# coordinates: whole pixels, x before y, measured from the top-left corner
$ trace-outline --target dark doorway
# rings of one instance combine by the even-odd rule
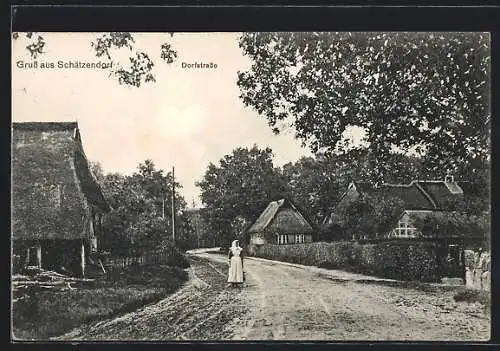
[[[36,266],[38,265],[37,254],[37,248],[35,247],[30,247],[29,249],[29,253],[28,266]]]

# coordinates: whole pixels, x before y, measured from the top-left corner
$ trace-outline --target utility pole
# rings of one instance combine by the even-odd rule
[[[176,168],[172,167],[172,200],[171,198],[172,204],[172,239],[175,244],[175,169]]]
[[[163,195],[162,200],[162,218],[165,218],[165,195]]]
[[[201,247],[200,242],[200,230],[199,225],[200,217],[199,219],[200,213],[196,213],[195,208],[196,210],[196,204],[194,196],[192,200],[193,218],[193,223],[196,234],[197,240],[197,248],[199,248]]]

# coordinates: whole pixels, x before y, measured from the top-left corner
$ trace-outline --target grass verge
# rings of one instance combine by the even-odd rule
[[[133,311],[147,304],[156,302],[177,290],[188,278],[187,273],[180,268],[165,266],[132,266],[125,269],[111,271],[107,276],[91,283],[73,290],[43,290],[32,288],[27,293],[27,297],[14,303],[12,309],[12,319],[13,323],[12,336],[14,340],[46,340],[51,337],[63,334],[83,324],[108,318]]]
[[[453,297],[456,302],[464,302],[473,303],[478,302],[486,307],[490,307],[491,303],[491,294],[489,291],[481,290],[476,290],[472,289],[462,288]]]

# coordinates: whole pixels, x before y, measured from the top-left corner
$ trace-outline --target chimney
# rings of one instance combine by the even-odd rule
[[[454,177],[450,172],[448,172],[445,178],[445,184],[446,186],[452,194],[463,194],[463,189],[455,182]]]

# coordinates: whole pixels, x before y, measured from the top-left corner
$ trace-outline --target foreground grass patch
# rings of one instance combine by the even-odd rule
[[[47,339],[67,332],[74,328],[86,323],[111,317],[133,311],[149,303],[157,302],[180,287],[187,279],[187,273],[181,269],[165,266],[139,266],[111,272],[104,278],[96,281],[91,285],[72,290],[58,291],[33,289],[29,291],[26,298],[13,303],[13,338],[20,340]]]
[[[489,291],[480,290],[476,290],[463,288],[458,292],[453,297],[455,301],[460,302],[464,302],[473,303],[478,302],[488,307],[490,306],[491,302],[491,296]]]

